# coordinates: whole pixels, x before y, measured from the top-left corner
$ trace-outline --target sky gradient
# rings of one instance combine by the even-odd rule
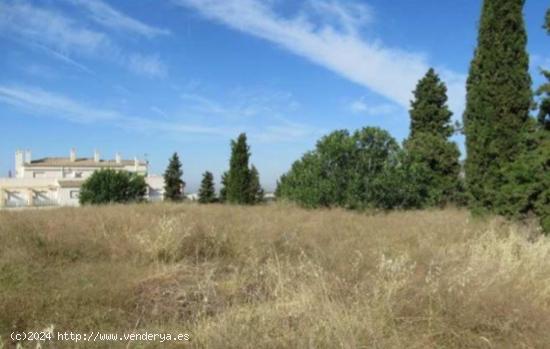
[[[113,158],[116,151],[127,158],[146,157],[151,163],[151,172],[161,175],[171,154],[176,150],[182,158],[188,193],[195,191],[205,170],[212,171],[217,179],[228,166],[229,142],[241,132],[247,132],[252,152],[252,162],[259,168],[262,184],[271,191],[278,177],[324,134],[336,129],[354,129],[366,126],[382,126],[400,141],[407,136],[409,127],[408,107],[415,84],[430,67],[434,67],[448,86],[451,107],[458,121],[464,108],[465,81],[475,45],[481,0],[458,0],[441,2],[437,0],[303,0],[147,0],[131,1],[63,0],[23,1],[0,0],[0,115],[3,131],[0,140],[0,176],[5,176],[13,166],[14,151],[19,148],[32,150],[33,158],[68,155],[70,147],[76,147],[79,156],[91,156],[96,148],[104,158]],[[528,0],[525,9],[534,85],[541,83],[538,67],[550,67],[550,39],[541,28],[547,3],[537,0]]]

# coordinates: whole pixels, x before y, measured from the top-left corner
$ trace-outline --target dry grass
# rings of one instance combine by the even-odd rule
[[[0,212],[0,334],[4,338],[13,330],[37,330],[53,324],[56,330],[126,332],[185,332],[192,335],[188,347],[209,348],[550,348],[550,240],[539,238],[527,227],[514,226],[499,220],[477,221],[461,210],[405,212],[371,215],[335,210],[306,211],[292,206],[238,207],[163,204],[12,212]],[[102,347],[139,348],[181,348],[181,343],[70,343],[56,342],[42,346],[46,348]]]

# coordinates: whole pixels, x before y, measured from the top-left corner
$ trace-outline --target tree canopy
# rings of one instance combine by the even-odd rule
[[[147,185],[143,176],[133,173],[125,171],[119,171],[111,169],[102,169],[96,171],[82,184],[79,198],[80,204],[94,204],[121,203],[138,202],[143,200],[147,190]]]
[[[206,171],[203,175],[200,188],[198,193],[199,199],[198,198],[199,203],[203,203],[203,204],[216,202],[217,201],[215,189],[214,184],[214,178],[212,172]]]
[[[174,201],[181,201],[184,197],[184,193],[185,183],[182,179],[183,171],[181,162],[177,153],[174,153],[170,159],[167,167],[164,174],[164,196],[165,200]]]
[[[523,16],[524,0],[484,0],[479,28],[478,43],[470,68],[467,84],[467,101],[464,119],[467,152],[466,165],[466,179],[470,202],[474,206],[482,209],[495,210],[499,191],[504,183],[502,169],[516,160],[523,150],[522,143],[532,101],[531,80],[529,73],[529,58],[526,50],[527,38]]]

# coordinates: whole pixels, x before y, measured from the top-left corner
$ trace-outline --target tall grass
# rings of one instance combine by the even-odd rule
[[[452,209],[445,210],[398,212],[387,214],[364,214],[335,210],[303,210],[293,206],[277,205],[257,207],[208,206],[159,204],[145,205],[71,208],[0,213],[0,334],[5,340],[11,331],[39,329],[53,324],[56,330],[123,332],[182,332],[192,335],[188,347],[206,348],[550,348],[550,241],[540,236],[529,227],[512,225],[498,219],[474,220],[465,211]],[[138,348],[181,348],[181,343],[136,342],[130,343],[85,343],[53,342],[41,344],[45,348],[103,347]]]

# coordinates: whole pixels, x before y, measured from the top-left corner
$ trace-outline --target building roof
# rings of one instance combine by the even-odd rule
[[[51,167],[115,167],[134,166],[134,160],[121,160],[119,164],[114,160],[100,160],[99,162],[95,162],[93,158],[78,158],[74,161],[72,161],[67,157],[47,157],[45,158],[33,160],[29,163],[24,164],[27,168],[28,166]],[[146,162],[138,161],[138,165],[142,166],[146,165]]]

